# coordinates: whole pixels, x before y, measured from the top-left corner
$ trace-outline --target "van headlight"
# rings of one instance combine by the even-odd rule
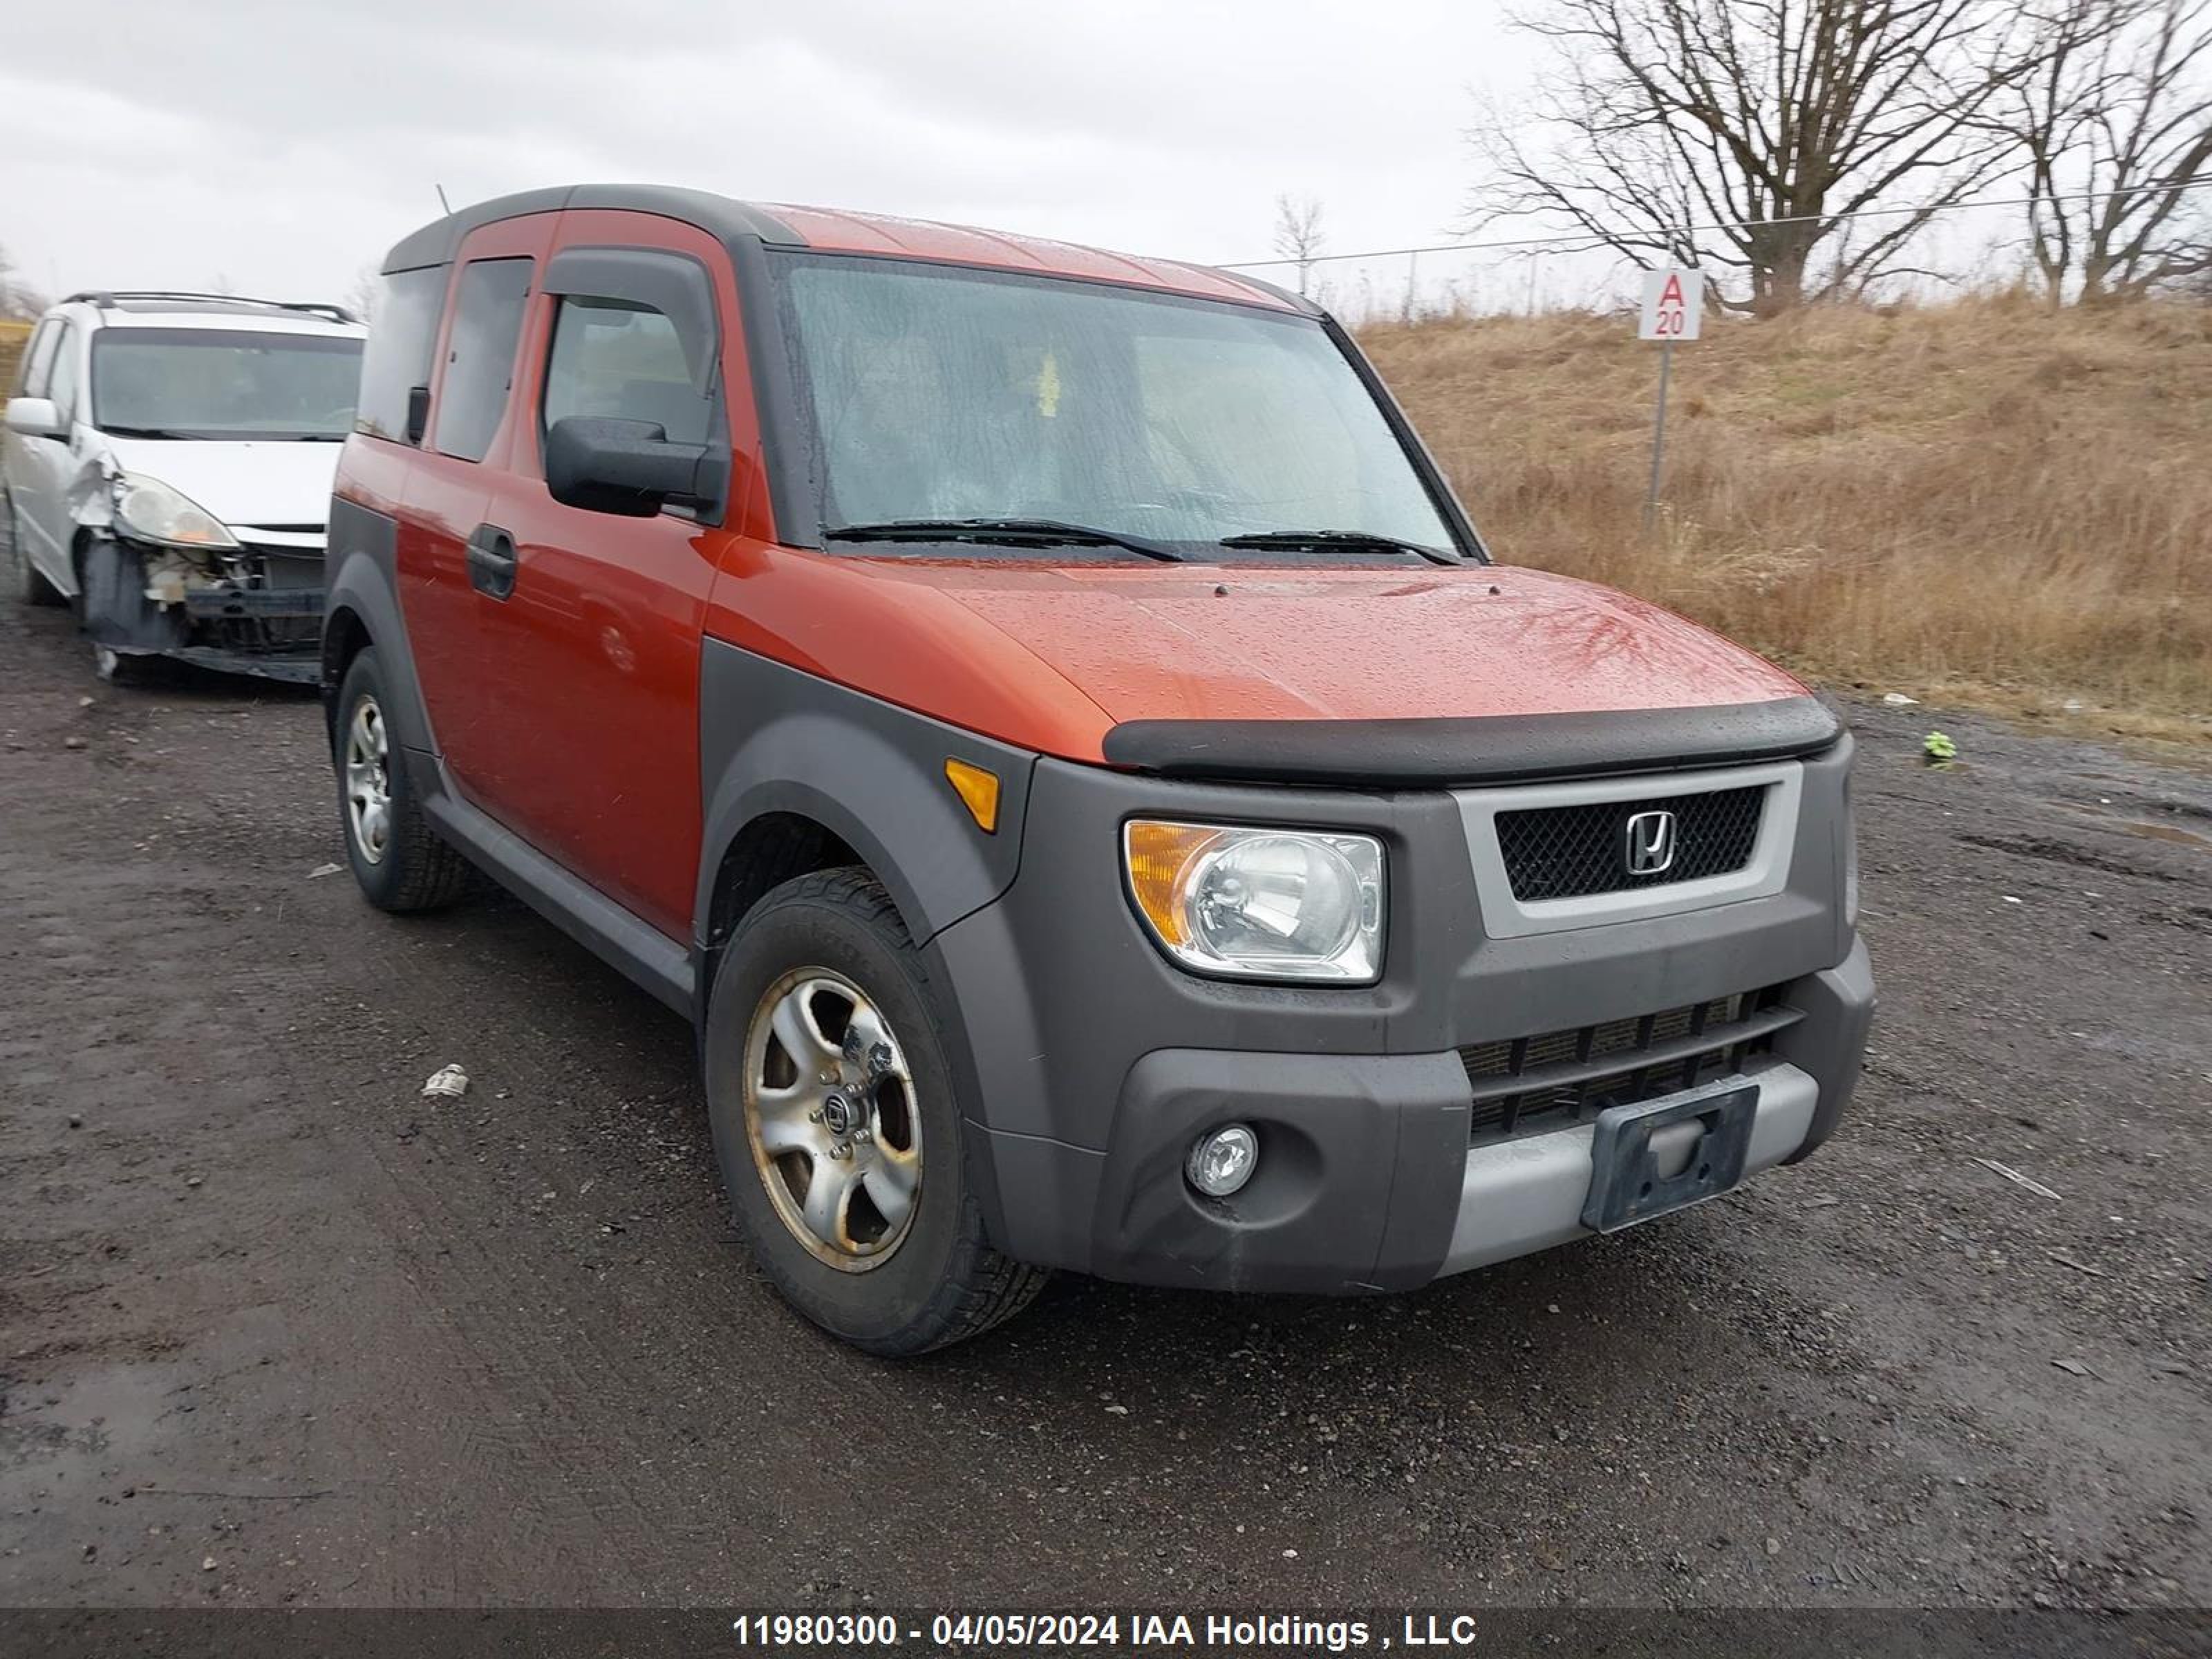
[[[1176,962],[1195,971],[1243,978],[1367,983],[1379,977],[1382,957],[1384,896],[1382,847],[1375,837],[1311,830],[1231,827],[1139,819],[1124,825],[1124,866],[1134,904],[1157,942]]]
[[[114,480],[112,510],[114,526],[129,539],[161,545],[206,550],[234,550],[241,544],[218,520],[171,486],[143,475],[124,472]]]

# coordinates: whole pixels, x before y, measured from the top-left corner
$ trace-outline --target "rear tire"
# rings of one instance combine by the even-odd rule
[[[738,1226],[761,1268],[787,1300],[823,1329],[866,1352],[888,1358],[914,1356],[975,1336],[1023,1310],[1050,1276],[1003,1255],[988,1243],[964,1158],[963,1119],[939,1040],[939,995],[884,888],[856,866],[800,876],[769,892],[738,925],[715,976],[708,1008],[704,1067],[713,1139]],[[829,1182],[842,1197],[811,1204],[816,1182]]]
[[[0,522],[5,522],[8,538],[6,588],[10,596],[24,605],[56,606],[64,604],[64,596],[32,564],[21,519],[10,495],[0,502]]]
[[[400,913],[441,908],[463,895],[469,884],[471,866],[431,828],[420,806],[386,712],[389,698],[374,647],[356,655],[341,684],[333,747],[339,814],[349,864],[363,895],[379,908]]]

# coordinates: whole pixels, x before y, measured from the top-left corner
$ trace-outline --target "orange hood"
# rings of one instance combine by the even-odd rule
[[[1027,748],[1094,763],[1112,726],[1138,720],[1364,720],[1561,714],[1738,705],[1805,696],[1802,684],[1757,656],[1668,611],[1601,586],[1525,568],[1403,568],[1076,566],[830,556],[773,550],[779,580],[743,584],[761,599],[789,597],[766,616],[727,586],[716,597],[731,639],[872,694]]]

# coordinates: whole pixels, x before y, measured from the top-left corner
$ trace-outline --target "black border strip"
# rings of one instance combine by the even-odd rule
[[[1826,749],[1843,733],[1843,721],[1818,699],[1806,696],[1753,703],[1554,714],[1365,720],[1139,720],[1117,724],[1103,738],[1103,754],[1110,766],[1179,779],[1349,787],[1497,783],[1662,770],[1796,757]]]

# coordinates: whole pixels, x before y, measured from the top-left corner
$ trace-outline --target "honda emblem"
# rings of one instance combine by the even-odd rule
[[[1648,811],[1630,815],[1625,824],[1622,855],[1626,870],[1632,876],[1651,876],[1666,872],[1674,861],[1677,844],[1677,825],[1675,814],[1667,811]]]

